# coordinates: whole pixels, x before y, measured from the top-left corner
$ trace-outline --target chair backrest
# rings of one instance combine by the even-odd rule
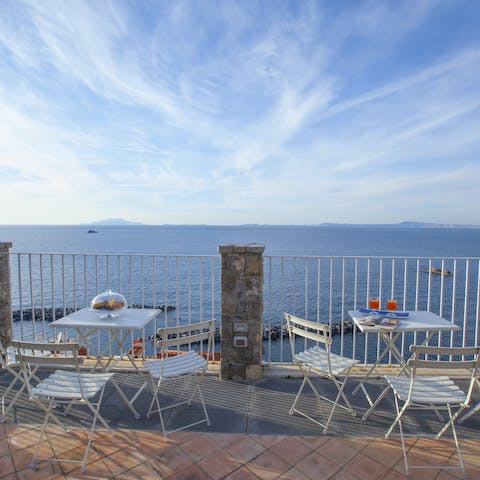
[[[286,321],[286,328],[289,335],[292,357],[295,355],[295,337],[297,336],[305,338],[305,339],[324,344],[327,351],[329,351],[331,342],[331,329],[329,325],[321,323],[310,321],[285,312],[284,313],[284,317]]]
[[[83,358],[77,354],[81,346],[77,343],[42,343],[18,341],[12,341],[12,345],[15,350],[16,357],[22,369],[27,369],[31,367],[43,367],[58,368],[75,367],[78,371],[79,365],[83,363]]]
[[[56,369],[74,368],[75,372],[80,373],[80,366],[83,362],[83,357],[79,356],[80,344],[76,343],[43,343],[16,341],[12,341],[12,344],[15,349],[16,357],[19,363],[25,385],[30,396],[33,397],[33,386],[32,381],[36,380],[39,384],[40,380],[35,374],[37,369],[42,367]],[[82,399],[85,395],[85,384],[79,374],[77,379]]]
[[[471,397],[475,383],[478,378],[480,366],[480,347],[449,347],[423,346],[411,345],[410,350],[413,354],[406,364],[411,368],[412,384],[419,368],[431,369],[449,371],[470,371],[470,381],[467,396],[466,405],[470,402]],[[431,357],[437,357],[433,360]]]
[[[10,371],[10,368],[15,367],[19,364],[16,359],[15,350],[13,346],[5,348],[0,340],[0,367]]]
[[[157,345],[161,348],[159,353],[162,358],[168,356],[171,349],[187,346],[190,351],[193,344],[199,343],[199,349],[201,353],[206,353],[208,358],[213,347],[216,321],[213,319],[207,321],[172,327],[159,328],[156,333]]]

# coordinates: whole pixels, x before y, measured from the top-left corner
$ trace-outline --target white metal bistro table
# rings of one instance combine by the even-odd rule
[[[109,333],[107,341],[97,356],[95,365],[92,367],[92,371],[111,371],[112,363],[117,356],[128,359],[138,374],[139,368],[135,363],[128,349],[124,349],[124,343],[132,330],[141,330],[161,312],[157,309],[151,309],[129,308],[119,312],[117,317],[111,318],[105,317],[87,308],[83,308],[51,323],[50,327],[75,329],[82,341],[89,345],[91,335],[105,331]],[[141,418],[133,406],[133,404],[145,387],[146,381],[133,397],[129,400],[113,377],[112,382],[119,394],[136,418]]]
[[[397,317],[398,324],[394,329],[384,328],[378,325],[372,326],[368,326],[362,323],[366,314],[358,311],[348,311],[349,315],[362,333],[378,333],[385,346],[375,362],[371,366],[353,392],[354,396],[361,388],[370,406],[361,419],[367,419],[370,414],[384,397],[389,390],[389,387],[385,388],[376,400],[373,402],[365,387],[365,383],[372,373],[380,364],[385,355],[391,352],[394,358],[398,361],[400,368],[396,375],[404,373],[407,368],[407,364],[395,342],[404,333],[417,333],[421,332],[427,334],[421,345],[426,345],[433,335],[440,332],[448,332],[459,330],[459,326],[442,318],[431,311],[408,311],[408,317]]]

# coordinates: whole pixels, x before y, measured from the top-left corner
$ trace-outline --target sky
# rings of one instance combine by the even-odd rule
[[[39,1],[1,0],[0,11],[0,224],[77,224],[115,217],[148,224],[247,224],[392,223],[410,221],[480,225],[480,1],[375,1],[239,0],[235,1],[83,0]]]

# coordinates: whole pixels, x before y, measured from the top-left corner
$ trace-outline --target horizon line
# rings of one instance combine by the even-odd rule
[[[38,227],[42,226],[63,227],[94,227],[98,228],[105,227],[153,227],[164,226],[187,227],[330,227],[360,227],[364,226],[371,227],[389,227],[402,226],[408,228],[480,228],[480,225],[430,222],[412,221],[403,221],[394,223],[359,223],[337,222],[306,223],[298,224],[251,223],[235,224],[209,224],[205,223],[191,224],[186,223],[182,224],[168,223],[152,224],[137,222],[132,222],[104,224],[92,223],[56,224],[31,224],[27,223],[23,224],[0,224],[0,227]]]

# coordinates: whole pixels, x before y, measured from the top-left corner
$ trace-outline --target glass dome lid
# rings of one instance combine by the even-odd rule
[[[119,316],[119,312],[127,308],[128,305],[126,299],[119,293],[114,292],[109,289],[93,298],[92,302],[91,300],[90,310],[94,312],[105,314],[100,317],[102,318],[106,317],[110,318],[114,318]]]

